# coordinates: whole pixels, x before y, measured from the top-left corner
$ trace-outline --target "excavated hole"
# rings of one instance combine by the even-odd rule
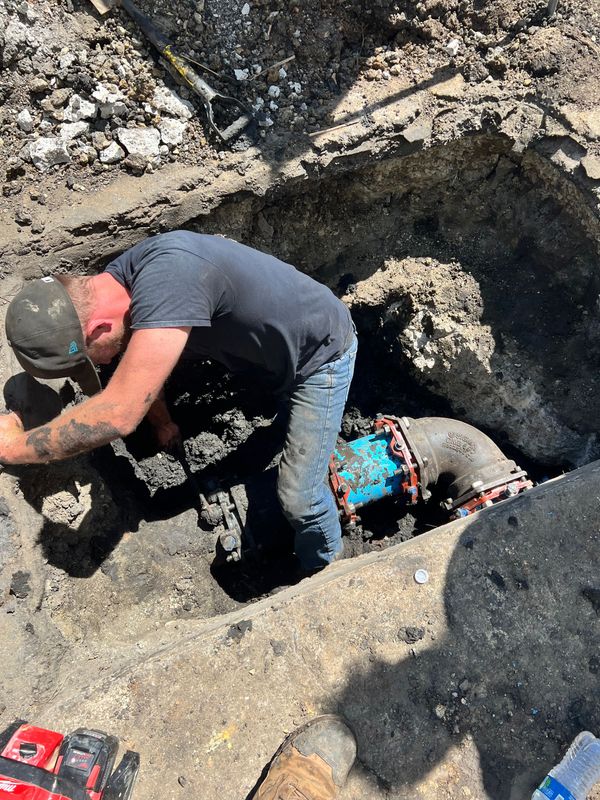
[[[600,417],[600,327],[598,323],[598,225],[583,196],[552,168],[543,145],[520,156],[510,152],[510,143],[499,136],[479,136],[450,145],[350,169],[346,166],[261,198],[238,194],[207,218],[189,221],[191,229],[230,235],[290,261],[330,285],[350,304],[360,335],[359,359],[343,427],[346,438],[366,434],[377,411],[412,416],[439,415],[456,417],[480,427],[537,479],[597,458],[596,420]],[[97,453],[76,485],[73,467],[28,472],[22,491],[47,516],[42,541],[53,575],[46,600],[69,634],[96,625],[97,593],[124,635],[175,618],[216,615],[288,582],[292,562],[286,526],[277,531],[279,544],[258,560],[210,572],[211,553],[194,508],[193,491],[178,460],[155,452],[144,426],[126,444]],[[278,409],[263,393],[212,365],[191,365],[177,369],[167,387],[168,399],[184,434],[187,458],[202,487],[233,484],[274,464],[283,430],[271,422]],[[374,538],[347,542],[350,555],[399,541],[445,521],[435,502],[408,515],[399,503],[385,502],[365,513],[365,525]]]

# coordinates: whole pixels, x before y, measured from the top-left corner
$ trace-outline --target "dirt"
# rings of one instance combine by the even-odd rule
[[[585,297],[573,298],[575,308],[567,315],[564,292],[554,301],[549,294],[541,298],[536,276],[514,296],[510,290],[512,279],[499,268],[493,272],[491,261],[485,264],[442,263],[432,258],[388,260],[370,277],[357,283],[346,299],[352,308],[375,306],[381,310],[381,334],[393,356],[436,396],[445,398],[455,415],[489,429],[539,463],[580,465],[598,456],[596,428],[588,414],[597,394],[595,369],[583,372],[577,357],[595,337],[597,325],[584,306]],[[564,399],[564,385],[572,386],[570,400]]]
[[[183,51],[219,74],[208,79],[253,107],[257,122],[242,138],[226,147],[209,133],[199,101],[172,81],[126,15],[118,9],[101,18],[87,0],[0,2],[0,152],[2,166],[0,264],[5,302],[24,278],[55,270],[96,271],[118,252],[146,235],[175,227],[225,234],[286,259],[331,287],[351,308],[361,339],[356,375],[341,433],[348,438],[367,434],[376,413],[454,416],[481,427],[538,479],[598,458],[599,345],[597,268],[600,237],[600,123],[598,112],[600,13],[577,0],[561,1],[555,18],[547,19],[545,2],[456,0],[328,3],[241,2],[139,3]],[[33,715],[69,684],[74,665],[87,682],[111,670],[107,654],[132,659],[131,647],[143,654],[148,637],[168,635],[169,627],[230,612],[294,580],[289,530],[276,527],[273,548],[254,561],[223,570],[212,566],[213,541],[199,518],[195,490],[179,457],[158,452],[144,427],[126,442],[59,466],[20,469],[0,477],[0,640],[14,643],[7,659],[0,723],[23,711]],[[245,480],[276,465],[282,430],[277,407],[261,391],[228,378],[214,365],[199,364],[178,369],[167,387],[168,400],[183,431],[185,458],[203,491]],[[439,525],[445,519],[436,506],[411,512],[391,501],[364,513],[363,527],[345,540],[347,557],[384,548]],[[453,686],[457,697],[438,696],[439,718],[451,736],[472,690]],[[4,395],[9,404],[29,398],[28,412],[39,410],[37,390],[20,382]],[[72,391],[47,388],[43,404],[50,415],[74,398]],[[48,167],[39,155],[40,139],[49,139],[58,164]],[[522,720],[530,714],[519,694],[511,695],[509,711]],[[0,354],[5,379],[16,370],[5,347]],[[493,571],[483,581],[487,590],[504,591]],[[130,132],[143,136],[146,150],[135,152]],[[549,724],[554,739],[567,734]]]
[[[366,117],[384,87],[386,95],[435,81],[438,74],[449,69],[457,80],[444,91],[457,91],[460,81],[500,90],[510,97],[534,97],[547,104],[568,103],[588,109],[595,85],[593,62],[597,55],[598,15],[574,2],[562,3],[554,19],[547,20],[543,3],[507,0],[490,8],[474,1],[364,2],[290,4],[280,2],[226,3],[218,0],[178,3],[142,2],[140,6],[183,53],[217,73],[202,73],[219,88],[251,104],[258,118],[254,131],[238,148],[256,140],[269,160],[294,139],[336,122],[345,97],[358,96]],[[42,233],[46,205],[52,207],[58,186],[66,187],[75,202],[124,170],[138,174],[174,164],[202,164],[217,173],[227,163],[227,148],[207,132],[201,104],[186,87],[177,87],[133,22],[119,9],[101,17],[88,0],[35,2],[3,0],[0,11],[3,23],[1,89],[3,101],[0,133],[5,172],[3,208],[23,227]],[[30,145],[41,139],[64,140],[56,166],[33,165]],[[139,131],[153,139],[148,151],[123,144],[121,130]],[[163,130],[165,119],[172,131],[153,138],[149,131]],[[115,163],[105,157],[109,146],[116,147]]]

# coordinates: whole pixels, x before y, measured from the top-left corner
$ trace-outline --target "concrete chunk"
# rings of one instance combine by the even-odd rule
[[[100,162],[106,164],[114,164],[119,162],[125,158],[125,151],[114,141],[100,153],[99,158]]]
[[[450,79],[435,85],[430,88],[430,92],[437,97],[444,99],[457,99],[463,96],[465,87],[465,80],[462,74],[458,74]]]
[[[89,123],[82,121],[78,121],[80,122],[64,123],[60,127],[59,137],[64,140],[69,141],[74,139],[88,132],[89,130]]]
[[[594,180],[600,180],[600,155],[586,155],[581,161],[581,165],[584,169],[588,177]]]
[[[77,122],[84,119],[92,119],[96,116],[97,110],[96,104],[86,100],[79,95],[73,95],[70,99],[67,107],[64,112],[64,120],[68,122]]]
[[[424,141],[430,137],[432,133],[432,121],[429,119],[423,119],[419,118],[405,129],[402,134],[407,141],[411,143]]]
[[[101,119],[108,119],[114,116],[122,116],[126,114],[127,108],[124,101],[125,97],[121,91],[114,85],[108,85],[98,84],[96,90],[92,93],[92,97],[97,101]]]
[[[187,127],[187,123],[181,120],[169,119],[163,119],[158,125],[162,142],[166,144],[176,145],[182,142],[184,133]]]
[[[32,162],[39,170],[43,172],[55,165],[65,163],[69,163],[71,159],[67,149],[67,145],[64,139],[53,137],[43,137],[29,144],[29,156]]]
[[[165,87],[157,87],[152,98],[152,104],[158,111],[169,114],[174,117],[178,117],[184,119],[190,119],[194,112],[192,104],[180,98],[177,93]]]
[[[572,127],[578,132],[585,136],[591,137],[596,139],[600,138],[600,108],[597,107],[589,110],[581,110],[574,106],[566,106],[561,109],[564,116]]]
[[[34,126],[34,122],[31,114],[28,109],[22,109],[17,116],[17,123],[19,127],[23,132],[28,133],[32,132]]]
[[[118,128],[116,134],[119,141],[130,155],[138,155],[148,157],[159,155],[160,135],[159,131],[155,128]]]

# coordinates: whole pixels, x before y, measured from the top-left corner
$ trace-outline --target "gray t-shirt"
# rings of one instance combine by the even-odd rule
[[[256,371],[263,374],[276,392],[284,392],[313,373],[321,366],[341,356],[350,344],[353,331],[351,318],[347,308],[328,288],[276,258],[222,237],[177,231],[148,238],[124,253],[108,265],[106,270],[131,293],[131,329],[193,326],[183,354],[184,358],[212,358],[222,363],[233,372]]]

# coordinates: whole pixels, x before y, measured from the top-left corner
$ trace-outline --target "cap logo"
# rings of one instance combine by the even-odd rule
[[[79,349],[75,341],[71,341],[68,351],[69,355],[73,355],[79,352]]]

